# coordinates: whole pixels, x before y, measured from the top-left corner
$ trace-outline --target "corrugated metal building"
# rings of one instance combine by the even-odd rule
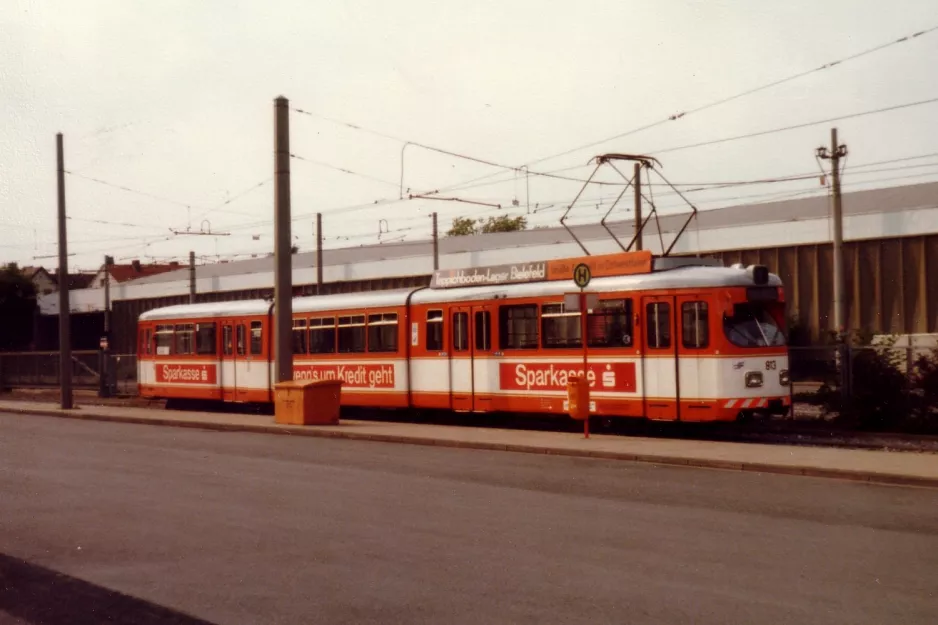
[[[844,251],[849,326],[881,332],[913,333],[938,331],[938,183],[931,183],[844,194]],[[701,212],[679,240],[672,254],[715,256],[727,262],[762,263],[781,276],[787,288],[791,315],[817,340],[826,330],[832,330],[832,249],[830,243],[829,200],[824,197],[723,208]],[[299,253],[293,256],[293,279],[297,294],[329,293],[426,285],[432,270],[432,242],[416,241],[324,251],[323,285],[316,285],[315,253]],[[582,256],[583,252],[563,227],[440,239],[440,267],[444,269]],[[123,352],[133,351],[137,315],[149,309],[188,301],[189,285],[188,268],[112,286],[114,321],[111,349]],[[197,301],[233,300],[273,296],[273,257],[196,267]],[[687,215],[661,216],[659,232],[653,219],[644,232],[645,247],[657,253],[673,239]],[[598,225],[573,227],[592,255],[619,251],[617,243]],[[91,314],[103,309],[103,295],[98,288],[72,292],[72,311]],[[631,220],[610,224],[611,230],[627,243],[633,228]],[[44,297],[40,303],[44,314],[57,315],[57,299]]]

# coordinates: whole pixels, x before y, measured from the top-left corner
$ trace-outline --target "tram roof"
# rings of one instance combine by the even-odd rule
[[[521,297],[540,297],[559,296],[577,290],[571,281],[541,281],[531,283],[437,289],[402,289],[383,291],[368,291],[352,293],[293,298],[293,310],[296,314],[353,309],[366,310],[404,305],[410,295],[412,303],[424,304],[503,299]],[[743,286],[755,285],[749,270],[736,267],[687,266],[657,272],[633,275],[594,278],[586,290],[590,292],[631,291],[662,289],[686,289]],[[140,316],[141,321],[176,320],[189,318],[250,316],[267,313],[272,304],[271,300],[251,300],[177,305],[150,310]],[[770,274],[768,285],[781,286],[781,280],[776,274]]]

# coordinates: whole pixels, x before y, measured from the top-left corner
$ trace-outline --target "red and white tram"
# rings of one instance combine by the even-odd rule
[[[437,272],[429,288],[294,298],[293,305],[294,378],[343,380],[342,405],[483,412],[566,413],[566,377],[583,372],[580,313],[565,309],[565,295],[576,290],[571,279],[573,263],[586,262],[595,277],[586,288],[593,302],[587,316],[587,360],[592,414],[607,417],[642,417],[658,420],[706,421],[731,420],[750,412],[786,412],[790,403],[787,347],[784,330],[784,292],[780,279],[762,266],[722,266],[704,259],[655,257],[641,252],[543,263]],[[257,300],[171,306],[142,313],[138,326],[138,383],[142,397],[196,398],[237,402],[271,402],[273,398],[273,303]]]

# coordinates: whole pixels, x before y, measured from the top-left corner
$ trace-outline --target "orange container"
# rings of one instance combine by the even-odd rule
[[[589,387],[589,383],[586,376],[570,376],[567,383],[568,405],[568,413],[573,419],[582,420],[586,420],[589,416],[590,394]]]
[[[275,384],[275,422],[279,424],[300,425],[316,425],[339,424],[339,417],[342,381],[338,380],[295,380]]]

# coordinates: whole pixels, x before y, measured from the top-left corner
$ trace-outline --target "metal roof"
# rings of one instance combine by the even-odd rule
[[[560,296],[576,290],[570,281],[544,281],[520,284],[442,289],[403,289],[293,298],[293,312],[303,314],[329,311],[360,310],[366,311],[388,307],[403,306],[412,292],[412,303],[428,304],[529,297]],[[754,286],[752,275],[748,269],[734,267],[692,266],[644,274],[596,278],[590,284],[587,292],[611,292],[659,289],[688,289],[729,286]],[[272,302],[261,300],[247,301],[207,303],[172,306],[150,310],[140,316],[141,321],[154,321],[204,317],[231,317],[267,314]],[[781,281],[776,274],[770,274],[768,285],[780,287]]]
[[[829,200],[823,197],[727,207],[701,211],[675,246],[674,254],[690,254],[830,242]],[[938,182],[849,193],[844,195],[844,240],[855,240],[909,236],[938,231]],[[562,227],[439,239],[441,269],[542,261],[583,256],[583,252]],[[429,240],[324,250],[323,277],[327,283],[427,275],[433,271],[432,244]],[[196,291],[203,293],[272,288],[273,284],[273,257],[205,265],[196,267]],[[189,290],[188,269],[181,269],[112,286],[111,300],[133,300],[186,294]],[[592,254],[605,254],[620,251],[618,246],[599,224],[572,227]],[[297,253],[293,257],[293,284],[314,284],[316,280],[315,252]],[[102,289],[72,290],[70,297],[72,311],[85,312],[103,309]],[[660,216],[662,235],[667,246],[686,218],[686,213]],[[659,234],[652,219],[645,228],[645,248],[660,254]],[[618,237],[628,243],[632,229],[631,220],[609,224]],[[58,299],[54,296],[39,297],[42,314],[58,314]]]
[[[695,230],[706,230],[753,225],[767,225],[828,218],[830,202],[826,196],[757,204],[740,205],[699,211],[696,221],[689,228]],[[890,213],[938,206],[938,183],[923,184],[865,191],[844,194],[843,208],[845,217],[875,213]],[[512,247],[539,246],[571,242],[571,237],[561,226],[515,232],[483,234],[463,237],[440,237],[439,254],[443,256],[467,252],[481,252]],[[369,245],[323,251],[323,267],[369,261],[382,261],[407,258],[424,258],[432,254],[432,242],[428,240]],[[239,275],[273,271],[273,256],[261,258],[196,266],[196,279],[231,275]],[[584,243],[610,240],[609,234],[598,224],[570,227]],[[188,281],[188,268],[137,279],[128,284],[138,285],[183,280]],[[661,234],[673,236],[686,220],[688,212],[660,216]],[[634,229],[634,220],[608,223],[613,232],[627,243]],[[301,252],[293,255],[293,269],[315,268],[315,252]],[[650,241],[659,235],[653,220],[646,225],[645,236]]]

